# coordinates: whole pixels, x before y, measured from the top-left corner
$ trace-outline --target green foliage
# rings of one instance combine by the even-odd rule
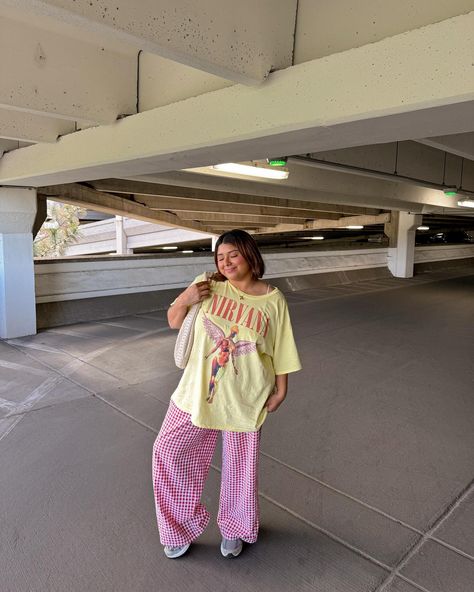
[[[80,235],[80,227],[79,216],[86,211],[79,207],[55,202],[48,202],[48,217],[38,233],[34,241],[33,247],[34,257],[40,257],[47,258],[64,256],[66,248],[77,240]]]

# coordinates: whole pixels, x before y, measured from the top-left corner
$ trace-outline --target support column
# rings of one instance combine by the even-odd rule
[[[218,238],[218,236],[213,236],[211,239],[211,249],[213,253],[215,250],[216,245]]]
[[[35,219],[33,227],[33,241],[41,228],[47,217],[47,200],[45,196],[37,195],[37,210]]]
[[[392,212],[390,225],[386,225],[385,232],[389,237],[388,262],[388,268],[394,277],[407,278],[413,277],[415,242],[416,228],[422,223],[422,215],[402,211],[400,212]]]
[[[35,334],[36,330],[35,286],[34,277],[33,250],[33,239],[32,230],[35,219],[37,206],[35,189],[0,187],[0,338],[12,338]]]
[[[124,227],[124,216],[115,215],[116,240],[116,254],[130,254],[134,252],[127,247],[127,236]]]

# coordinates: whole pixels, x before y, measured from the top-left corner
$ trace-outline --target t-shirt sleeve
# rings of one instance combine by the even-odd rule
[[[191,285],[195,284],[206,279],[206,274],[205,272],[201,274],[195,277],[195,279],[191,282],[190,286]],[[177,297],[170,303],[170,307],[174,305],[176,301]]]
[[[279,316],[276,328],[275,338],[273,352],[273,366],[276,375],[286,374],[300,370],[302,368],[298,353],[294,339],[287,303],[283,300],[279,309]]]

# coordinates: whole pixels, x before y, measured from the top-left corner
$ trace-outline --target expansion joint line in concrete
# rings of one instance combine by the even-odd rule
[[[119,407],[115,405],[97,393],[93,393],[93,396],[104,403],[120,413],[129,419],[155,434],[158,434],[158,431],[156,429],[126,412]]]
[[[460,505],[474,490],[474,479],[464,487],[434,522],[430,529],[423,534],[404,555],[393,569],[384,582],[383,581],[374,592],[386,592],[396,576],[406,581],[412,582],[399,573],[415,555],[426,541],[433,540],[433,534],[452,514]],[[461,555],[472,560],[473,558],[466,554],[461,552]],[[454,551],[459,553],[459,550],[448,546]],[[439,543],[446,545],[438,539],[434,539]],[[420,590],[429,591],[417,585]]]
[[[16,420],[1,437],[0,440],[7,436],[12,430],[31,409],[30,408],[41,400],[53,388],[58,385],[58,380],[65,380],[75,385],[89,393],[96,398],[100,398],[96,392],[71,378],[69,374],[76,371],[84,365],[88,365],[115,378],[112,374],[97,367],[90,363],[92,359],[116,347],[116,344],[107,345],[85,355],[85,359],[80,358],[63,350],[56,348],[52,349],[51,353],[63,354],[69,356],[73,360],[64,368],[67,368],[66,372],[57,369],[47,363],[43,360],[37,358],[27,351],[24,351],[21,344],[13,343],[13,340],[5,340],[5,343],[13,349],[49,369],[56,376],[53,379],[49,378],[37,388],[38,396],[30,396],[24,401],[18,405],[16,409],[7,415],[3,420],[17,415]],[[163,331],[163,329],[151,330],[129,338],[127,344]],[[47,405],[41,408],[49,407],[51,405]],[[130,416],[131,419],[139,422]],[[143,427],[147,427],[145,423]]]
[[[265,452],[261,452],[262,455],[292,471],[312,481],[317,483],[323,487],[356,503],[408,529],[422,536],[422,531],[395,517],[351,495],[307,473],[280,460]]]

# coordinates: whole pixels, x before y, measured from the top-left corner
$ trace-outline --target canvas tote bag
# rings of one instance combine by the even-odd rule
[[[195,303],[197,304],[192,305],[181,325],[177,338],[174,351],[174,357],[175,363],[178,368],[183,369],[186,367],[192,349],[194,338],[194,329],[197,316],[201,306],[201,302]],[[205,276],[207,280],[212,276],[212,272],[206,272]]]

